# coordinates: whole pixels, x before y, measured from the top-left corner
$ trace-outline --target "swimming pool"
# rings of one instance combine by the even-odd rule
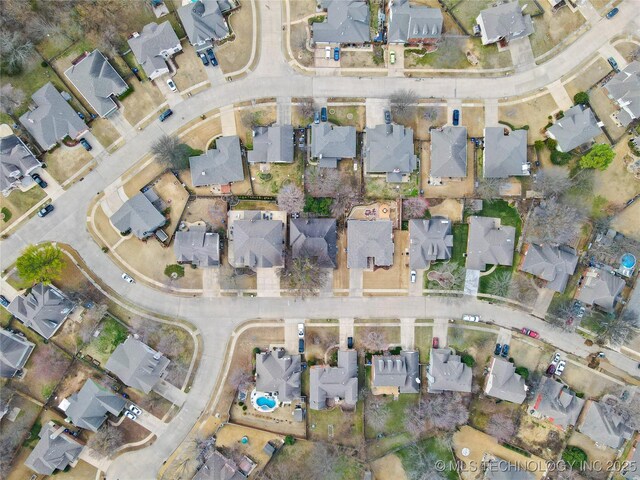
[[[277,395],[270,393],[260,392],[254,389],[251,394],[251,403],[254,408],[255,409],[262,412],[271,412],[275,410],[278,405],[278,400]]]
[[[260,407],[266,407],[270,409],[274,408],[276,405],[276,403],[274,399],[267,397],[261,397],[263,396],[256,398],[256,404]]]

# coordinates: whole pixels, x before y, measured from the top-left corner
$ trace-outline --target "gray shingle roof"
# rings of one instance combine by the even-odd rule
[[[223,39],[229,35],[229,29],[226,21],[222,13],[218,0],[199,0],[184,5],[177,10],[179,17],[191,44],[198,46],[210,41]]]
[[[543,377],[533,400],[532,409],[544,417],[548,418],[552,423],[565,429],[570,426],[574,426],[579,416],[585,402],[584,400],[575,396],[575,393],[558,381],[548,377]]]
[[[353,350],[338,350],[338,356],[337,367],[323,366],[317,365],[310,367],[310,385],[309,408],[316,410],[321,410],[327,407],[327,400],[332,400],[337,398],[343,401],[346,405],[355,406],[357,402],[358,394],[357,359],[357,351]]]
[[[613,414],[599,402],[589,401],[585,407],[585,414],[577,430],[586,435],[599,445],[605,445],[614,449],[618,449],[628,440],[632,437],[633,429],[626,424],[621,418]]]
[[[563,152],[568,152],[591,141],[602,132],[593,112],[590,108],[585,108],[581,105],[576,105],[565,111],[562,119],[556,121],[547,131],[550,137],[556,139],[558,143],[559,150]]]
[[[338,159],[347,158],[354,158],[356,155],[356,131],[354,126],[334,126],[325,121],[319,124],[312,124],[311,131],[311,154],[313,158],[318,158],[321,167],[329,167],[336,168]]]
[[[270,393],[277,392],[278,400],[284,402],[290,402],[301,396],[301,355],[287,355],[283,348],[275,351],[263,352],[256,354],[256,389],[261,392]]]
[[[515,373],[515,365],[501,358],[495,357],[491,360],[488,374],[486,378],[485,393],[490,396],[515,403],[520,404],[525,400],[527,388],[524,380],[520,375]]]
[[[193,186],[220,185],[225,185],[234,182],[244,180],[244,171],[239,136],[226,136],[216,139],[216,148],[209,150],[201,155],[189,158]]]
[[[424,6],[410,5],[410,0],[395,0],[390,8],[387,39],[389,43],[405,43],[411,41],[417,41],[439,39],[442,33],[443,19],[442,12],[437,8],[431,8]]]
[[[534,473],[524,470],[517,466],[501,458],[493,458],[483,462],[485,463],[485,472],[483,478],[485,480],[534,480],[537,478]]]
[[[78,392],[72,395],[67,399],[69,403],[65,412],[74,425],[96,432],[105,421],[109,412],[118,417],[124,408],[126,402],[124,398],[109,391],[103,388],[89,378]]]
[[[370,41],[370,12],[368,4],[364,1],[358,0],[322,0],[322,7],[326,9],[328,13],[326,22],[312,24],[313,40],[316,42],[326,43],[357,44],[365,43]]]
[[[427,268],[430,262],[438,260],[447,260],[451,258],[453,243],[452,226],[450,220],[443,217],[434,217],[432,218],[423,220],[419,219],[409,220],[409,227],[410,242],[409,249],[410,267],[413,269],[420,269]]]
[[[365,160],[364,165],[366,174],[374,174],[387,173],[387,182],[401,182],[404,174],[409,174],[417,168],[417,157],[414,152],[413,135],[412,129],[399,125],[392,124],[388,125],[382,124],[375,127],[366,129],[365,145],[363,155]]]
[[[32,95],[32,100],[38,107],[20,117],[20,122],[44,150],[48,150],[61,140],[67,136],[73,139],[77,139],[82,134],[88,130],[87,125],[81,120],[73,109],[64,99],[50,81]]]
[[[471,392],[472,378],[472,369],[461,362],[461,357],[454,354],[452,349],[448,348],[441,348],[437,349],[431,349],[427,376],[428,382],[428,391],[432,393],[440,393],[446,391],[464,392],[468,393]]]
[[[377,387],[397,387],[399,393],[420,393],[420,380],[419,353],[416,351],[401,351],[399,355],[373,356],[371,361],[372,369],[372,386]]]
[[[293,130],[293,126],[289,125],[273,125],[269,127],[258,127],[254,129],[253,144],[253,150],[247,151],[247,158],[250,163],[292,163],[294,158]]]
[[[0,329],[0,377],[10,378],[17,374],[24,366],[36,345],[28,340],[23,336],[13,333],[4,329]]]
[[[640,61],[637,60],[632,62],[624,69],[607,82],[604,87],[607,91],[609,96],[614,99],[623,110],[618,114],[618,118],[625,127],[629,125],[633,119],[640,118]]]
[[[234,220],[232,227],[233,231],[231,239],[234,256],[234,266],[238,268],[245,267],[254,268],[267,268],[283,266],[284,262],[283,254],[284,240],[284,224],[278,220],[261,219],[260,212],[255,212],[254,218],[246,217],[241,220]]]
[[[77,460],[83,448],[72,436],[64,433],[65,427],[59,426],[51,421],[40,430],[39,435],[40,439],[24,463],[29,468],[39,474],[45,475],[49,475],[53,474],[55,470],[63,470],[70,464]]]
[[[336,220],[328,218],[299,218],[290,220],[289,242],[292,252],[293,258],[315,258],[317,262],[318,266],[325,268],[336,268],[337,264],[336,258],[337,254],[337,233]]]
[[[112,224],[121,232],[131,231],[136,237],[142,239],[152,235],[155,231],[166,223],[166,219],[156,208],[146,195],[139,193],[125,202],[120,209],[113,214],[110,219]]]
[[[473,216],[469,218],[469,233],[468,237],[466,267],[468,269],[484,271],[488,265],[498,265],[511,266],[513,263],[513,256],[515,245],[515,228],[511,226],[501,226],[501,222],[499,218]]]
[[[129,38],[128,43],[138,62],[148,76],[155,77],[156,70],[168,70],[164,53],[180,46],[180,42],[171,25],[167,20],[159,25],[154,22],[145,25],[139,35],[140,36]]]
[[[356,268],[363,269],[370,268],[374,266],[391,266],[393,263],[394,245],[392,235],[392,222],[389,220],[377,220],[373,221],[361,220],[348,220],[347,225],[347,233],[348,251],[347,260],[348,268]]]
[[[13,189],[18,187],[21,183],[20,179],[42,165],[17,135],[10,135],[5,137],[0,138],[0,189],[5,197]]]
[[[233,460],[226,457],[216,449],[213,454],[208,458],[204,464],[193,477],[192,480],[245,480],[246,478],[239,470],[239,468]]]
[[[53,286],[38,283],[32,287],[31,291],[23,296],[16,296],[7,308],[9,312],[25,325],[48,340],[58,329],[66,319],[74,308],[75,304],[70,300],[59,290]]]
[[[100,51],[95,50],[83,59],[65,71],[65,75],[73,84],[96,112],[102,117],[117,109],[117,105],[111,96],[116,96],[121,94],[129,88],[127,84],[111,65]]]
[[[176,232],[174,242],[174,252],[178,263],[190,263],[202,268],[220,265],[219,233],[206,232],[206,226],[191,226],[189,230]]]
[[[520,270],[536,276],[548,282],[546,288],[562,293],[565,290],[569,277],[575,273],[578,261],[578,256],[567,249],[560,247],[552,247],[548,245],[544,245],[530,244],[528,248]]]
[[[527,130],[518,130],[510,131],[508,135],[504,134],[505,129],[502,127],[486,127],[484,130],[485,136],[485,140],[483,164],[483,176],[486,178],[505,178],[511,176],[529,175],[529,164],[527,160]]]
[[[476,20],[481,25],[482,29],[481,33],[483,44],[492,43],[504,38],[508,41],[523,37],[532,34],[534,30],[532,20],[530,15],[523,15],[519,2],[515,1],[501,4],[494,7],[482,10]]]
[[[430,152],[431,163],[430,176],[435,177],[454,178],[467,177],[467,131],[466,127],[459,127],[448,126],[437,129],[430,130],[431,137]]]
[[[613,311],[619,297],[625,285],[625,281],[621,278],[607,271],[597,268],[589,268],[583,277],[585,277],[581,287],[579,287],[576,298],[588,305],[596,305],[606,311]]]
[[[105,364],[105,368],[113,373],[127,385],[148,394],[161,379],[170,361],[167,357],[156,351],[142,342],[130,336],[122,344],[118,345]]]

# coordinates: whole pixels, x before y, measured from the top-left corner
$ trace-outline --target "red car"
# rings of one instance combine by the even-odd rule
[[[437,349],[439,348],[439,338],[437,337],[433,337],[432,342],[432,348]]]
[[[533,338],[539,338],[539,333],[532,330],[526,328],[522,328],[521,331],[522,334],[529,336]]]
[[[550,365],[549,365],[546,371],[547,376],[548,375],[552,375],[555,373],[556,367],[556,366],[552,364]]]

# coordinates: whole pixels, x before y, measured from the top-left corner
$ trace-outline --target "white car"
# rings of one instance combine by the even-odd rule
[[[566,366],[566,362],[563,360],[561,360],[558,364],[555,371],[555,375],[557,376],[561,376]]]
[[[172,79],[167,79],[166,83],[172,92],[176,92],[177,90],[177,88],[175,84]]]
[[[410,273],[410,277],[411,283],[416,283],[417,273],[415,270],[412,270]]]
[[[138,416],[142,414],[142,411],[138,407],[134,405],[130,405],[129,407],[129,411],[131,411],[134,415]]]
[[[330,59],[332,54],[332,50],[331,47],[327,46],[326,48],[325,46],[325,57],[326,59]]]
[[[122,279],[129,283],[135,283],[135,281],[132,277],[125,273],[123,273],[121,277],[122,277]]]
[[[298,337],[300,338],[304,338],[304,325],[303,323],[299,323],[298,326]]]
[[[551,363],[551,365],[555,365],[554,366],[558,364],[559,361],[560,363],[561,357],[560,353],[555,353],[555,354]]]
[[[479,322],[480,320],[480,316],[478,315],[464,314],[462,318],[464,321],[475,322]]]
[[[124,413],[125,417],[126,417],[132,420],[136,420],[137,419],[136,415],[131,412],[132,411],[126,410]]]

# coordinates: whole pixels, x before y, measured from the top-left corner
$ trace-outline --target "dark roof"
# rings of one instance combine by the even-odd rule
[[[65,413],[74,425],[96,432],[105,421],[108,413],[118,416],[124,408],[126,402],[123,397],[113,393],[100,386],[90,378],[84,384],[80,391],[72,395],[67,399],[68,403]]]
[[[66,319],[74,308],[75,304],[70,300],[59,290],[54,286],[38,283],[32,287],[30,292],[23,295],[15,297],[7,308],[15,317],[25,325],[47,339],[54,335],[58,329]]]
[[[579,416],[585,402],[583,399],[576,397],[575,393],[558,381],[548,377],[543,377],[533,400],[532,409],[539,414],[547,418],[554,424],[563,428],[574,426]]]
[[[488,374],[486,378],[485,393],[490,396],[515,403],[522,404],[525,400],[527,388],[524,380],[519,374],[515,373],[515,365],[502,358],[494,357],[491,361]]]
[[[293,258],[312,258],[316,259],[318,266],[325,268],[336,268],[337,264],[337,234],[336,219],[324,218],[299,218],[290,220],[289,243],[291,247]]]
[[[145,193],[139,193],[125,202],[110,218],[112,224],[121,232],[126,232],[130,230],[137,237],[141,239],[151,236],[155,231],[166,223],[166,218],[158,210]]]
[[[249,216],[239,220],[235,220],[231,227],[232,231],[230,237],[234,256],[233,263],[234,267],[264,268],[279,267],[284,265],[284,226],[283,221],[261,218],[261,212],[248,212]]]
[[[469,219],[469,231],[467,247],[466,269],[485,271],[487,265],[498,265],[511,266],[513,263],[513,256],[515,245],[515,228],[511,226],[502,226],[500,218],[471,216]]]
[[[253,130],[253,150],[247,151],[247,158],[250,163],[292,163],[294,159],[294,147],[293,138],[294,134],[292,125],[274,125],[267,127],[258,127]]]
[[[510,463],[506,460],[494,457],[485,462],[485,467],[484,480],[536,480],[536,475],[533,473],[522,469],[516,465]]]
[[[358,394],[357,359],[357,352],[354,350],[338,350],[338,358],[337,367],[323,366],[317,365],[310,367],[310,385],[309,408],[316,410],[321,410],[327,407],[327,400],[338,398],[342,400],[346,405],[355,406],[357,402]]]
[[[220,262],[219,233],[207,232],[206,226],[197,226],[191,226],[187,231],[179,231],[175,234],[174,245],[174,252],[178,263],[190,263],[202,268],[204,267],[219,266]]]
[[[394,0],[389,11],[388,32],[387,37],[389,43],[405,43],[411,40],[426,40],[439,39],[442,33],[443,17],[441,10],[437,8],[431,8],[424,6],[410,5],[410,0]]]
[[[527,130],[517,130],[511,131],[505,136],[505,127],[485,127],[484,131],[485,135],[485,141],[483,161],[483,174],[484,178],[506,178],[510,176],[516,176],[529,175],[529,164],[527,160]]]
[[[20,138],[13,134],[8,136],[0,138],[0,190],[4,195],[8,195],[11,190],[21,184],[20,179],[42,165],[40,163]]]
[[[427,374],[428,386],[428,391],[432,393],[440,393],[444,391],[466,392],[467,393],[471,392],[472,378],[472,369],[463,363],[462,364],[460,355],[455,355],[452,349],[448,348],[431,349]]]
[[[278,401],[289,402],[301,396],[301,374],[302,372],[300,355],[288,355],[282,348],[275,351],[261,352],[256,355],[256,389],[261,392],[268,393],[277,392]]]
[[[596,305],[606,311],[613,311],[619,296],[624,288],[625,284],[624,280],[613,273],[599,268],[589,268],[584,275],[584,280],[578,291],[576,298],[588,305]]]
[[[363,220],[348,220],[347,225],[347,244],[348,242],[347,262],[348,268],[354,268],[365,269],[374,266],[391,266],[393,263],[394,245],[393,241],[392,224],[391,220],[377,220],[373,221]],[[369,259],[372,259],[373,265],[370,265]]]
[[[372,386],[377,387],[397,387],[399,393],[420,393],[420,378],[419,355],[418,351],[401,351],[399,355],[385,355],[373,356],[371,361],[372,367]]]
[[[387,174],[387,182],[401,182],[404,176],[411,173],[417,168],[417,157],[414,152],[413,135],[412,129],[397,124],[382,124],[375,127],[366,129],[365,144],[363,154],[365,162],[364,166],[366,174]]]
[[[200,45],[211,40],[219,40],[229,36],[229,28],[217,0],[198,0],[182,6],[177,11],[183,26],[191,44],[194,45]]]
[[[526,252],[525,257],[520,269],[525,272],[532,274],[548,282],[546,288],[562,293],[565,290],[568,280],[575,272],[579,258],[575,253],[568,250],[568,248],[556,247],[545,245],[530,244]]]
[[[220,137],[216,139],[216,148],[209,150],[202,155],[191,157],[189,159],[192,180],[193,186],[219,185],[224,185],[244,179],[244,171],[239,136],[227,136],[225,137]]]
[[[369,42],[371,38],[370,33],[370,11],[369,6],[365,1],[359,0],[322,0],[322,7],[327,9],[327,20],[321,23],[312,23],[313,40],[316,42],[327,43],[356,44]]]
[[[168,358],[153,349],[142,342],[130,336],[125,341],[119,345],[111,355],[105,365],[105,368],[113,373],[127,385],[148,394],[160,380],[170,362]]]
[[[193,477],[192,480],[245,480],[246,478],[239,470],[239,468],[233,460],[226,457],[216,449],[213,454],[208,458],[204,464]]]
[[[45,475],[49,475],[53,474],[55,470],[63,470],[72,463],[77,460],[83,448],[72,436],[64,433],[65,427],[57,425],[53,422],[49,422],[40,430],[39,435],[40,439],[24,463],[29,468],[39,474]]]
[[[601,127],[599,126],[592,109],[581,105],[575,105],[564,112],[564,116],[547,129],[549,136],[557,140],[559,150],[563,152],[568,152],[589,142],[602,133]]]
[[[431,140],[430,177],[459,178],[467,176],[467,131],[466,127],[459,127],[448,126],[436,129],[430,129]]]
[[[430,219],[414,219],[409,221],[409,233],[410,237],[409,254],[410,267],[413,269],[420,269],[427,268],[431,261],[446,260],[451,259],[453,243],[452,226],[450,219],[442,217],[434,217]]]
[[[0,377],[9,378],[17,374],[24,366],[36,345],[29,341],[22,335],[17,334],[1,328],[0,333]]]

